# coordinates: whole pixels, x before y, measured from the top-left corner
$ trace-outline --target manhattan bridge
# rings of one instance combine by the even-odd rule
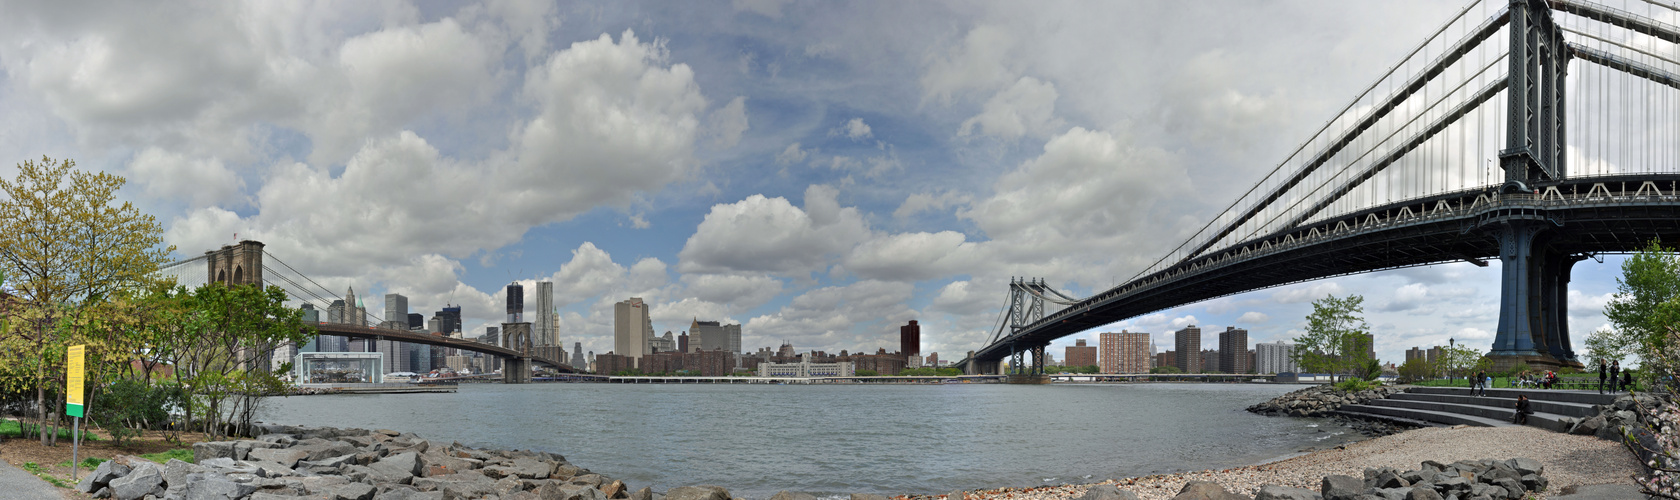
[[[1013,375],[1043,374],[1045,348],[1052,340],[1164,309],[1259,289],[1343,275],[1459,261],[1482,266],[1497,258],[1502,273],[1499,317],[1490,356],[1503,368],[1522,360],[1535,367],[1580,366],[1567,329],[1567,289],[1574,263],[1602,254],[1632,252],[1654,239],[1680,242],[1680,49],[1680,6],[1669,0],[1627,0],[1616,6],[1581,0],[1483,0],[1466,5],[1329,120],[1264,177],[1177,247],[1124,283],[1082,299],[1057,291],[1040,279],[1013,279],[1001,321],[987,343],[960,363],[969,374],[995,374],[1006,357]]]

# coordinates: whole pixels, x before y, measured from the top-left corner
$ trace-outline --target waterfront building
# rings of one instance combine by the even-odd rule
[[[535,316],[533,322],[533,343],[539,347],[554,346],[563,347],[558,338],[558,319],[553,302],[553,283],[549,281],[540,281],[535,284],[533,301]]]
[[[908,324],[901,326],[900,330],[901,352],[908,357],[920,357],[920,327],[917,320],[909,320]]]
[[[612,375],[637,369],[635,363],[636,359],[631,357],[617,354],[611,351],[607,353],[596,355],[594,363],[596,367],[596,372],[603,375]]]
[[[673,351],[667,352],[651,353],[642,357],[638,362],[641,372],[650,374],[687,372],[701,376],[727,376],[732,372],[735,365],[733,353],[718,350],[687,353]]]
[[[1156,364],[1157,367],[1177,367],[1177,361],[1176,352],[1173,350],[1168,350],[1157,355]]]
[[[1152,360],[1152,346],[1149,333],[1123,331],[1119,333],[1108,332],[1099,334],[1100,372],[1105,373],[1148,373]]]
[[[804,361],[793,363],[758,363],[757,375],[761,377],[848,377],[855,376],[855,370],[853,364],[849,362],[815,363]]]
[[[1185,328],[1175,332],[1175,348],[1176,358],[1173,364],[1186,374],[1203,373],[1203,361],[1200,355],[1201,349],[1201,329],[1194,325],[1190,325]]]
[[[650,315],[650,305],[646,304],[638,297],[633,297],[624,301],[616,302],[614,312],[614,351],[609,351],[621,355],[636,358],[648,353],[649,339],[653,337]]]
[[[741,353],[741,324],[723,325],[716,321],[698,321],[696,317],[691,323],[690,334],[690,347],[696,350],[722,350],[734,353]]]
[[[1201,373],[1226,373],[1220,365],[1219,352],[1213,349],[1206,349],[1201,351],[1200,357],[1201,361]]]
[[[869,355],[859,354],[847,354],[843,350],[837,361],[851,361],[856,371],[872,370],[882,376],[892,376],[897,375],[905,369],[906,359],[902,353],[887,353],[884,348],[879,348],[876,354]],[[820,362],[825,361],[814,356],[812,361]]]
[[[315,352],[317,353],[299,353],[294,362],[294,380],[301,384],[381,383],[385,371],[382,356],[378,353],[359,352],[329,353]]]
[[[360,326],[358,321],[359,315],[357,309],[358,302],[352,287],[347,287],[347,291],[344,300],[345,308],[344,319],[344,323],[349,325]]]
[[[513,282],[505,287],[506,309],[506,318],[505,323],[520,323],[525,322],[523,318],[524,298],[524,286],[518,282]]]
[[[940,361],[937,352],[931,352],[927,357],[927,366],[936,367],[940,367]]]
[[[1098,366],[1098,346],[1089,346],[1086,339],[1077,339],[1074,346],[1065,347],[1064,365],[1070,367]]]
[[[1353,345],[1350,351],[1364,354],[1365,359],[1373,360],[1377,359],[1374,352],[1374,335],[1367,333],[1363,334],[1354,334]]]
[[[785,342],[780,345],[775,354],[776,357],[781,358],[793,358],[798,356],[797,352],[791,343]]]
[[[1298,367],[1290,355],[1295,345],[1281,341],[1271,343],[1255,343],[1256,357],[1256,372],[1264,374],[1291,373],[1298,373]]]
[[[1247,343],[1247,330],[1228,326],[1226,330],[1219,333],[1219,367],[1222,372],[1235,374],[1248,373],[1252,367],[1249,362]]]

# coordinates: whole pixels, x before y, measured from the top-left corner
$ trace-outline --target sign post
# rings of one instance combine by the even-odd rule
[[[73,438],[72,481],[76,480],[77,470],[79,459],[79,423],[85,412],[84,400],[85,352],[85,345],[76,345],[68,347],[66,402],[66,414],[75,417],[72,430]]]

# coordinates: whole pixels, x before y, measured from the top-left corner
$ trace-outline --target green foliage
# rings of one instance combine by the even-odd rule
[[[109,460],[95,457],[88,457],[83,459],[80,466],[81,468],[90,469],[95,468],[102,463]],[[72,466],[71,460],[65,460],[58,465],[59,467],[68,468]]]
[[[1491,366],[1491,360],[1487,359],[1481,351],[1462,344],[1457,344],[1443,349],[1439,361],[1441,369],[1450,377],[1469,377],[1479,370],[1484,370]]]
[[[167,451],[149,454],[137,455],[141,458],[158,463],[166,463],[171,459],[179,460],[190,463],[194,463],[194,454],[190,448],[176,448]]]
[[[1604,309],[1604,314],[1611,328],[1594,332],[1588,339],[1589,355],[1598,359],[1621,360],[1632,354],[1653,353],[1662,350],[1667,338],[1667,326],[1680,325],[1680,281],[1680,257],[1672,249],[1664,248],[1658,240],[1652,240],[1646,247],[1624,261],[1622,267],[1623,275],[1617,279],[1618,289]]]
[[[1088,365],[1084,366],[1075,366],[1053,367],[1051,368],[1057,373],[1080,374],[1095,374],[1100,372],[1100,367],[1093,365]]]
[[[184,394],[179,384],[150,384],[143,380],[121,379],[107,386],[95,397],[101,404],[93,406],[90,418],[111,434],[119,447],[131,438],[139,436],[143,429],[165,424],[169,421],[168,408],[184,404]]]
[[[1295,346],[1291,353],[1291,357],[1303,371],[1336,375],[1355,375],[1371,359],[1368,342],[1369,326],[1363,319],[1363,296],[1353,295],[1342,298],[1329,295],[1313,303],[1313,311],[1307,318],[1306,333],[1294,339]]]
[[[856,376],[879,376],[878,371],[873,370],[864,369],[866,370],[857,370],[855,373]]]
[[[1149,373],[1154,374],[1180,374],[1184,371],[1174,366],[1156,366],[1158,367],[1151,368]]]
[[[1383,367],[1379,361],[1375,359],[1369,359],[1360,369],[1358,373],[1359,377],[1366,381],[1375,381],[1381,376]]]
[[[1419,357],[1408,360],[1397,368],[1399,381],[1402,383],[1411,383],[1426,380],[1434,377],[1438,371],[1437,363],[1429,363],[1423,358]]]
[[[1360,378],[1350,378],[1334,385],[1335,387],[1344,391],[1353,392],[1361,391],[1382,385],[1376,382]]]
[[[20,422],[15,420],[0,420],[0,437],[27,437]],[[57,438],[67,440],[72,439],[72,430],[68,427],[60,427],[57,432]],[[104,439],[84,429],[81,435],[81,441],[101,441]]]

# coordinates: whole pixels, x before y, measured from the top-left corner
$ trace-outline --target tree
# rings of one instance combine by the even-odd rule
[[[1369,326],[1363,319],[1363,296],[1353,295],[1342,298],[1328,295],[1313,303],[1313,311],[1307,318],[1306,334],[1294,339],[1295,346],[1291,352],[1291,357],[1303,371],[1311,373],[1330,373],[1334,380],[1337,376],[1353,374],[1371,359],[1369,352]]]
[[[34,388],[41,443],[48,444],[46,394],[50,391],[62,392],[63,348],[81,341],[78,336],[86,318],[76,318],[81,306],[97,302],[113,292],[146,283],[174,248],[162,246],[161,225],[126,202],[113,207],[116,192],[126,181],[120,176],[74,170],[74,162],[43,157],[40,162],[24,161],[15,180],[0,179],[0,188],[7,196],[0,203],[0,269],[9,279],[7,286],[19,303],[11,333],[0,338],[0,364],[8,367],[0,383],[13,390]]]
[[[1184,372],[1180,369],[1173,366],[1156,366],[1158,367],[1151,368],[1149,373],[1154,374],[1180,374]]]
[[[279,390],[278,376],[270,371],[268,355],[277,347],[287,343],[303,344],[316,332],[302,321],[302,310],[285,306],[287,294],[279,288],[211,283],[190,291],[181,288],[162,299],[178,300],[180,305],[172,310],[179,315],[166,321],[181,327],[161,329],[154,339],[158,357],[174,365],[176,377],[190,398],[185,410],[188,422],[195,414],[204,417],[203,429],[208,434],[245,431],[263,398]]]
[[[1483,352],[1463,344],[1459,344],[1443,349],[1440,362],[1442,368],[1447,374],[1449,378],[1455,378],[1459,376],[1467,377],[1474,374],[1478,369],[1485,369],[1491,366],[1491,361],[1486,358]]]
[[[1612,299],[1605,307],[1604,313],[1612,328],[1604,332],[1595,331],[1588,339],[1589,354],[1599,350],[1609,359],[1619,359],[1628,354],[1642,354],[1659,350],[1667,337],[1667,327],[1680,323],[1680,265],[1680,256],[1654,239],[1646,247],[1624,261],[1622,265],[1623,275],[1617,279],[1618,288]]]

